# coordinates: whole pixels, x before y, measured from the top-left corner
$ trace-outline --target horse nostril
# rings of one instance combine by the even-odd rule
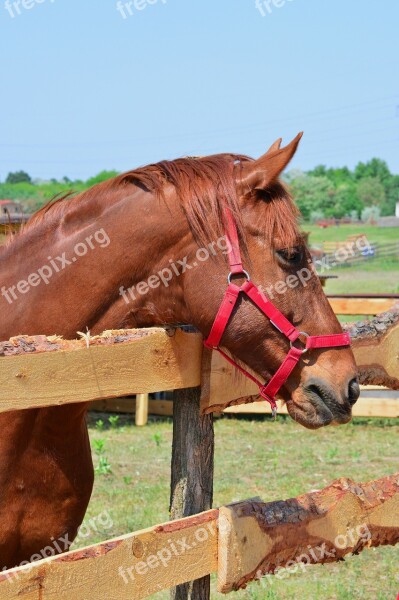
[[[356,378],[355,378],[350,381],[348,388],[348,400],[351,405],[354,405],[358,399],[360,395],[360,388],[358,382]]]

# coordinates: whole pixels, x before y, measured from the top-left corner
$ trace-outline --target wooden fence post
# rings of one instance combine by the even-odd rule
[[[173,419],[173,433],[170,514],[172,519],[190,516],[211,508],[213,497],[213,469],[214,449],[213,414],[200,416],[200,387],[176,390],[174,394]],[[210,575],[176,587],[171,590],[171,600],[210,600]]]
[[[135,417],[135,422],[136,426],[143,426],[147,424],[148,420],[148,414],[149,394],[136,394]]]

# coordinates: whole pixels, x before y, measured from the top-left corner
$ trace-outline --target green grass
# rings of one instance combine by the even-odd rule
[[[333,269],[326,274],[337,275],[337,279],[331,279],[327,280],[324,290],[327,294],[355,294],[360,293],[364,294],[373,293],[386,294],[395,293],[399,293],[399,261],[394,265],[386,265],[370,264],[364,265],[360,268],[356,267]]]
[[[275,424],[266,418],[225,418],[215,421],[216,446],[214,506],[258,496],[267,501],[292,497],[307,491],[323,487],[336,478],[346,476],[358,481],[365,481],[397,471],[399,448],[399,420],[376,420],[358,419],[346,426],[326,428],[313,432],[304,429],[288,418],[280,417]],[[123,417],[112,427],[107,423],[108,416],[102,415],[104,426],[96,428],[92,416],[89,428],[95,465],[99,465],[100,458],[105,457],[111,469],[111,473],[97,474],[92,499],[85,523],[107,510],[114,525],[107,529],[99,527],[79,544],[84,545],[154,525],[169,520],[168,510],[172,429],[170,420],[154,419],[145,428],[135,428],[131,419]],[[273,578],[262,587],[259,583],[251,583],[247,590],[231,595],[238,600],[327,599],[369,600],[395,598],[399,590],[398,549],[389,547],[364,551],[360,556],[348,558],[345,562],[323,566],[317,565],[281,580]],[[219,599],[225,597],[216,593],[214,577],[212,583],[212,598]],[[169,598],[166,591],[153,596],[159,600]]]
[[[311,244],[316,245],[325,242],[345,241],[349,236],[356,235],[365,234],[368,239],[373,242],[379,242],[384,243],[398,241],[399,237],[399,228],[395,227],[379,227],[374,225],[356,224],[341,225],[322,228],[312,224],[304,223],[302,229],[307,232],[311,232],[309,240]]]

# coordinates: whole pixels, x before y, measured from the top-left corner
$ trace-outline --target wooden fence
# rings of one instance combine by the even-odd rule
[[[347,242],[342,244],[331,250],[326,251],[324,258],[324,264],[328,265],[332,268],[341,268],[350,267],[356,265],[362,265],[371,260],[378,259],[388,259],[399,260],[399,241],[384,243],[368,243],[366,248],[362,247],[358,249]]]
[[[0,344],[0,412],[117,397],[128,394],[177,389],[174,416],[171,515],[174,521],[4,572],[0,577],[0,598],[7,600],[85,600],[89,598],[113,600],[144,598],[162,589],[178,586],[173,598],[203,600],[209,599],[209,573],[218,571],[219,589],[226,592],[245,586],[247,582],[276,569],[276,557],[303,562],[302,551],[310,543],[328,542],[337,553],[330,559],[338,561],[345,552],[362,550],[359,526],[368,523],[370,536],[366,545],[396,544],[399,540],[399,473],[361,486],[343,478],[326,489],[283,502],[266,503],[250,500],[212,511],[213,456],[212,414],[233,405],[250,402],[257,398],[257,390],[243,377],[232,378],[229,366],[217,354],[203,348],[200,334],[153,329],[112,331],[86,340],[66,341],[56,337],[18,336]],[[399,310],[393,310],[367,322],[349,326],[361,381],[365,384],[379,384],[399,390]],[[351,539],[344,548],[334,543],[338,536],[346,536],[351,527]],[[325,562],[325,556],[313,562]]]
[[[136,397],[127,397],[97,401],[92,403],[92,410],[104,412],[114,412],[135,414],[136,425],[142,426],[147,423],[148,414],[160,416],[173,416],[173,406],[171,400],[151,398],[148,394],[141,394]],[[368,294],[348,295],[328,295],[331,306],[337,315],[376,315],[381,312],[390,310],[399,300],[399,294]],[[399,417],[399,393],[374,386],[362,386],[361,395],[353,410],[353,416],[370,417],[393,418]],[[254,403],[234,405],[227,408],[222,412],[240,414],[268,414],[272,411],[266,402],[254,402]],[[283,406],[279,412],[283,414],[287,411]]]
[[[4,572],[0,576],[0,596],[2,600],[139,600],[165,589],[217,572],[219,592],[227,593],[245,587],[250,581],[257,580],[276,570],[277,565],[285,565],[289,569],[341,560],[346,554],[381,545],[396,545],[399,541],[399,473],[361,485],[343,477],[322,490],[287,500],[265,503],[258,499],[247,500],[139,531]]]
[[[27,222],[31,215],[27,214],[20,213],[14,214],[4,213],[0,215],[0,236],[5,236],[16,233],[23,225]]]

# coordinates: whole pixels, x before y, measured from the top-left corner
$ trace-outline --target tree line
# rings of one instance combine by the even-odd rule
[[[371,216],[376,217],[394,215],[396,202],[399,201],[399,176],[391,173],[385,161],[375,158],[367,162],[359,162],[353,170],[346,167],[332,168],[320,165],[309,171],[290,170],[284,177],[289,186],[305,221],[315,221],[327,218],[335,218],[350,217],[354,220],[361,218],[365,220]],[[52,179],[48,181],[33,180],[26,171],[10,172],[5,181],[0,184],[0,199],[8,198],[21,201],[28,212],[33,212],[56,195],[71,191],[80,192],[94,185],[117,175],[118,171],[104,171],[86,180],[71,180],[66,176],[60,180]]]
[[[396,202],[399,201],[399,176],[391,173],[385,161],[374,158],[365,163],[359,162],[352,172],[348,167],[334,168],[328,168],[323,165],[317,166],[312,170],[305,172],[293,170],[286,175],[286,180],[305,220],[314,221],[325,218],[338,218],[348,217],[365,220],[371,215],[377,217],[394,215]]]

